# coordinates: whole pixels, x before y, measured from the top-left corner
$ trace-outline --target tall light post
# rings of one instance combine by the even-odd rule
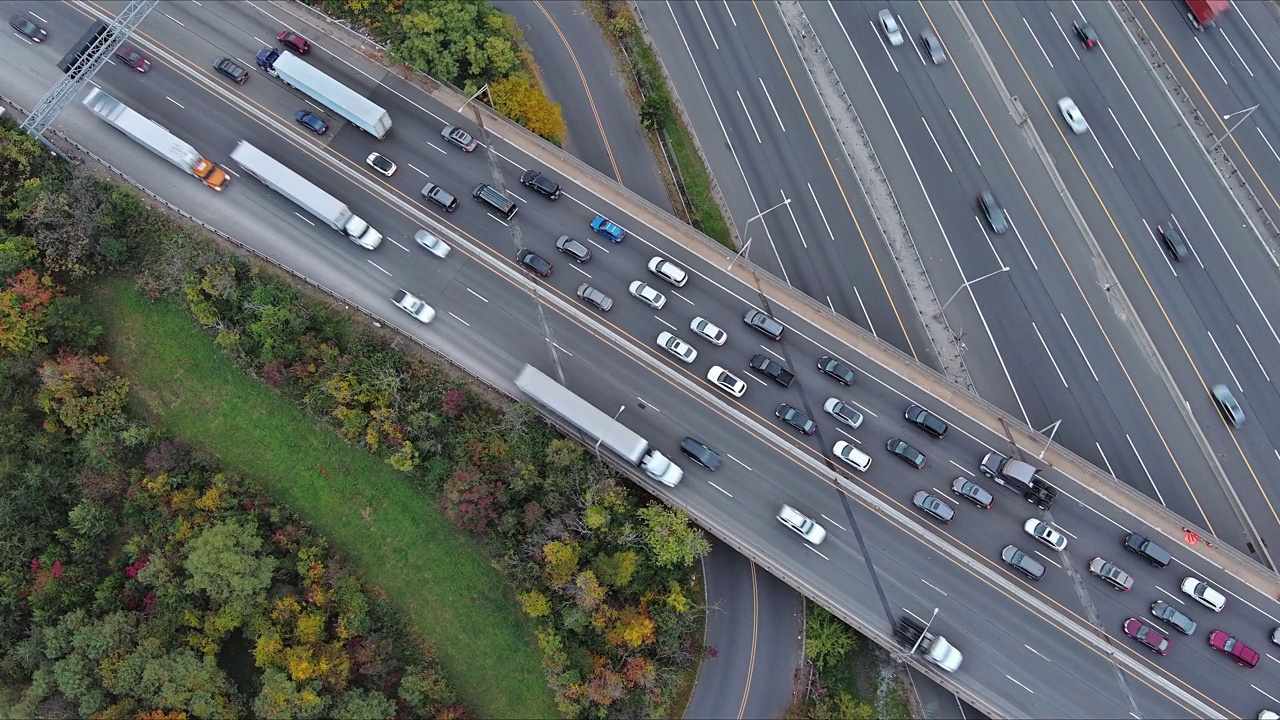
[[[492,98],[489,89],[488,83],[483,85],[458,108],[457,112],[461,112],[470,102],[478,97],[482,93],[484,93],[490,97],[490,101],[492,104]]]
[[[1224,136],[1216,141],[1208,150],[1211,152],[1224,142],[1240,124],[1244,122],[1260,105],[1257,104],[1249,108],[1231,113],[1222,116],[1222,120],[1225,121],[1237,115],[1244,115],[1238,121],[1227,130]]]
[[[1007,272],[1011,269],[1006,266],[987,274],[973,280],[965,281],[942,306],[941,310],[944,311],[960,292],[973,284],[1001,273]]]
[[[789,197],[781,202],[747,219],[743,226],[743,232],[747,229],[752,221],[763,218],[764,215],[781,207],[789,205],[791,201]],[[726,268],[726,271],[731,270],[733,266],[749,249],[752,240],[749,236],[741,249],[735,256]]]
[[[600,459],[600,448],[607,430],[601,433],[601,436],[596,445],[595,450],[598,460]],[[624,403],[618,410],[613,417],[614,421],[626,409],[626,405]]]

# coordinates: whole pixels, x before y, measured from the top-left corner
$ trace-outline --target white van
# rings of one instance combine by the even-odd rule
[[[866,472],[869,468],[871,464],[871,458],[866,454],[846,441],[841,440],[836,442],[832,452],[839,458],[860,472]]]

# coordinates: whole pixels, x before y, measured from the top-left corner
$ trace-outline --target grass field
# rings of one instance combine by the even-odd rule
[[[559,717],[542,670],[537,645],[506,586],[472,538],[443,519],[431,501],[410,487],[402,475],[377,458],[345,443],[326,426],[236,368],[176,304],[146,302],[128,281],[112,281],[97,288],[87,302],[96,308],[104,325],[113,368],[131,380],[133,403],[154,422],[175,436],[216,455],[226,470],[259,481],[267,492],[316,527],[372,585],[383,588],[418,633],[435,646],[450,681],[462,699],[480,718]]]

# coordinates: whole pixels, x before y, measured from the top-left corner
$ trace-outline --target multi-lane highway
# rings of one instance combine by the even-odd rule
[[[688,509],[704,526],[826,605],[883,638],[894,615],[939,613],[934,626],[961,646],[966,662],[951,681],[988,711],[1001,716],[1116,717],[1248,716],[1275,702],[1280,666],[1266,638],[1280,620],[1276,601],[1214,565],[1236,562],[1226,549],[1182,548],[1174,519],[1155,515],[1133,496],[1119,506],[1107,498],[1119,492],[1053,447],[1045,452],[1046,476],[1064,491],[1051,516],[1071,540],[1065,553],[1037,552],[1020,527],[1033,507],[989,483],[997,501],[989,511],[955,503],[958,519],[944,528],[917,514],[908,503],[914,490],[931,488],[945,497],[952,477],[973,478],[983,452],[1010,448],[994,412],[766,279],[758,287],[740,265],[726,274],[727,256],[561,154],[485,114],[485,130],[456,114],[461,98],[439,88],[428,94],[362,59],[333,39],[320,39],[308,59],[388,108],[397,125],[383,144],[336,121],[323,140],[304,133],[290,118],[306,101],[256,70],[246,86],[233,86],[205,69],[221,53],[247,59],[285,23],[257,5],[167,5],[144,21],[135,40],[158,61],[145,77],[108,65],[96,82],[223,162],[236,141],[248,139],[344,200],[388,236],[381,249],[369,253],[315,225],[281,197],[243,175],[220,195],[179,177],[171,167],[125,140],[73,103],[58,126],[186,211],[372,311],[504,389],[526,361],[542,368],[603,409],[623,407],[620,419],[673,455],[680,437],[692,433],[725,455],[725,467],[713,475],[688,466],[681,486],[653,491]],[[1195,638],[1174,637],[1171,655],[1153,659],[1118,630],[1126,616],[1144,616],[1155,598],[1172,603],[1202,622]],[[3,94],[29,108],[57,78],[55,46],[31,47],[12,35],[0,40],[16,71],[3,80]],[[627,296],[625,286],[636,278],[661,285],[643,266],[659,252],[690,269],[693,278],[657,313]],[[568,231],[591,243],[586,224],[597,211],[612,217],[631,233],[622,244],[594,243],[595,259],[579,268],[554,253],[553,239]],[[1241,671],[1202,642],[1209,627],[1224,627],[1267,654],[1257,670]],[[1163,572],[1141,565],[1118,546],[1125,529],[1151,532],[1179,558]],[[465,196],[479,181],[502,182],[521,204],[511,223],[493,217]],[[810,513],[831,533],[823,545],[811,548],[772,518],[783,501]],[[1007,572],[997,558],[1008,542],[1037,554],[1050,570],[1042,583],[1030,584]],[[1229,599],[1221,615],[1197,608],[1176,587],[1186,573],[1209,578]],[[945,439],[932,441],[900,418],[911,400],[931,406],[953,424]],[[397,286],[423,296],[439,310],[436,321],[424,329],[394,309],[387,299]],[[1133,592],[1115,593],[1083,570],[1095,554],[1116,561],[1137,579]],[[836,439],[849,439],[874,457],[867,474],[836,473],[827,457]],[[745,367],[753,353],[766,353],[791,367],[799,377],[790,390],[770,385]],[[567,193],[554,204],[519,187],[519,173],[533,165],[557,174]],[[770,342],[736,321],[751,306],[765,306],[789,327],[781,343]],[[445,217],[434,214],[416,196],[427,177],[464,197],[459,210]],[[861,428],[846,434],[819,408],[832,395],[853,400],[868,417]],[[77,6],[41,4],[54,36],[74,37],[87,20]],[[719,394],[701,378],[712,363],[725,365],[749,383],[741,401]],[[916,471],[880,449],[891,434],[906,437],[930,455],[925,469]],[[666,329],[694,342],[700,357],[689,367],[656,349],[652,339]],[[818,419],[816,435],[805,438],[773,420],[772,409],[784,401]],[[535,248],[557,265],[550,278],[534,279],[509,260],[518,246]],[[860,375],[852,394],[813,367],[824,353],[845,359]],[[456,244],[444,262],[412,245],[413,231],[436,226]],[[486,144],[470,156],[440,142],[440,127],[460,121]],[[572,291],[584,280],[615,296],[614,310],[603,316],[577,302]],[[727,329],[729,341],[719,349],[690,336],[687,322],[698,314]],[[385,181],[365,168],[362,160],[374,147],[402,164],[397,175]]]

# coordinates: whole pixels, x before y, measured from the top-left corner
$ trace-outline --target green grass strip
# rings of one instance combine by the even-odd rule
[[[447,676],[460,698],[481,718],[558,717],[530,624],[524,621],[507,586],[473,538],[449,523],[425,496],[410,486],[405,477],[377,458],[343,441],[327,426],[238,369],[176,303],[151,303],[138,295],[131,281],[113,280],[96,289],[89,304],[97,307],[107,335],[113,367],[131,380],[133,401],[145,414],[174,435],[216,455],[226,470],[259,481],[267,492],[325,535],[371,585],[382,587],[416,631],[435,646]]]

